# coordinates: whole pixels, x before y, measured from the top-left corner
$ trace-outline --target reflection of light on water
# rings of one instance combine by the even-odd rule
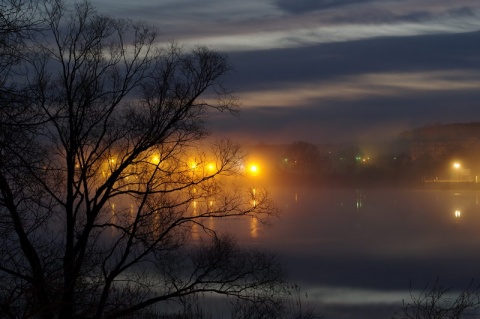
[[[298,193],[295,193],[295,203],[298,203]]]
[[[252,238],[257,238],[258,236],[258,219],[254,217],[252,217],[250,223],[250,233]]]
[[[365,196],[362,191],[357,189],[356,204],[357,212],[362,209],[364,204],[363,200],[365,197]]]
[[[212,230],[214,230],[215,227],[213,226],[215,226],[214,219],[213,217],[209,217],[208,220],[208,228]]]
[[[358,212],[362,207],[363,203],[362,202],[362,192],[358,190],[357,189],[356,196],[356,208]]]
[[[456,218],[460,218],[461,216],[461,211],[459,210],[455,210],[455,213],[454,214]]]
[[[197,223],[193,223],[192,226],[191,233],[192,239],[197,240],[200,238],[199,231],[199,227]],[[193,208],[192,217],[196,217],[197,215],[197,201],[194,200],[192,204]]]
[[[134,209],[134,205],[132,204],[130,204],[130,208],[129,221],[131,223],[133,223],[135,219]]]
[[[465,195],[459,192],[455,192],[453,193],[454,197],[452,202],[454,206],[457,206],[454,211],[454,216],[457,221],[460,219],[462,214],[460,208],[459,210],[458,206],[462,206],[465,201],[465,198],[462,196]]]

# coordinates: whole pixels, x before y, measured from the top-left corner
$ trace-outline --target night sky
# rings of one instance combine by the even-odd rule
[[[250,143],[288,143],[299,140],[315,143],[377,141],[397,136],[403,130],[430,124],[480,121],[480,1],[476,0],[246,0],[185,0],[133,1],[103,0],[94,2],[100,12],[105,12],[115,16],[144,20],[159,28],[161,42],[176,41],[187,49],[197,45],[204,45],[227,54],[234,70],[227,78],[228,86],[234,90],[241,103],[239,118],[219,114],[211,117],[209,127],[215,135],[235,138]]]

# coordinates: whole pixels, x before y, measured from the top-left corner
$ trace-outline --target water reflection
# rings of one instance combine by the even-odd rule
[[[215,231],[215,225],[214,218],[212,217],[208,217],[208,220],[207,225],[208,229],[213,230],[211,231]]]
[[[461,211],[459,210],[455,210],[455,214],[454,212],[455,218],[459,219],[461,216]]]
[[[257,218],[253,216],[252,215],[250,222],[250,236],[253,238],[257,238],[259,235],[259,222]]]
[[[327,252],[336,256],[350,253],[356,256],[361,251],[367,255],[382,259],[385,256],[412,256],[423,257],[444,255],[445,250],[457,245],[464,248],[480,245],[480,236],[479,191],[420,190],[387,190],[339,189],[335,190],[323,189],[306,189],[280,188],[271,190],[275,202],[280,203],[282,211],[280,218],[271,220],[273,225],[263,232],[258,232],[258,221],[252,219],[248,224],[238,220],[221,228],[233,232],[242,241],[254,240],[259,243],[286,251],[303,252],[308,255],[321,255]],[[461,254],[464,250],[456,250],[453,254]],[[461,228],[452,227],[461,221]],[[254,197],[251,205],[255,205]]]
[[[403,298],[408,299],[409,282],[421,285],[439,276],[446,286],[464,287],[472,279],[480,276],[478,269],[480,262],[480,208],[478,191],[370,189],[315,189],[278,187],[269,190],[273,199],[282,210],[280,217],[271,219],[272,227],[264,228],[257,218],[217,219],[209,217],[205,218],[205,226],[212,230],[233,233],[241,244],[261,246],[278,253],[285,262],[291,280],[296,282],[311,296],[311,300],[317,302],[327,308],[329,303],[338,305],[338,300],[332,300],[333,295],[344,301],[343,308],[349,303],[379,304],[383,302],[388,305]],[[188,214],[195,217],[218,206],[212,198],[201,198],[192,190],[197,199],[190,203]],[[122,212],[129,212],[130,218],[135,218],[136,207],[131,204],[111,202],[111,218],[127,218]],[[191,238],[198,241],[204,234],[204,228],[192,222]],[[256,208],[260,195],[258,187],[250,187],[251,206]],[[379,297],[394,293],[388,301]],[[364,318],[374,318],[369,316],[358,316]]]
[[[323,305],[330,302],[329,297],[334,292],[343,289],[341,296],[346,301],[352,292],[361,291],[361,299],[370,303],[390,303],[409,298],[408,294],[395,296],[394,300],[383,301],[379,296],[394,292],[407,292],[410,281],[420,286],[439,276],[446,286],[464,287],[473,278],[479,278],[480,218],[479,191],[383,189],[315,189],[282,187],[269,190],[273,199],[282,210],[280,217],[271,219],[272,226],[265,230],[257,218],[219,219],[207,217],[204,224],[213,230],[233,233],[241,244],[256,245],[275,251],[284,259],[292,280],[299,283],[310,296]],[[215,208],[215,202],[210,198],[192,201],[190,208],[192,217]],[[122,210],[129,210],[132,216],[135,207],[110,203],[112,218],[120,217]],[[192,239],[199,240],[204,230],[199,225],[192,223]],[[258,205],[259,189],[250,187],[252,208]],[[313,294],[321,289],[322,294]]]
[[[199,226],[197,223],[193,223],[192,226],[191,231],[191,235],[193,240],[199,240],[200,238],[200,231]],[[197,205],[198,205],[196,200],[194,200],[192,204],[193,209],[192,216],[193,217],[194,217],[198,216],[197,209]]]
[[[259,221],[258,220],[255,216],[251,216],[250,225],[250,234],[251,238],[257,238],[259,234],[259,229],[258,225]],[[256,188],[252,188],[252,205],[254,209],[257,205],[257,200],[256,195],[257,197],[257,192]]]
[[[356,208],[358,212],[362,207],[363,205],[363,195],[361,190],[356,190]]]
[[[397,301],[397,307],[403,298],[408,299],[409,282],[421,287],[438,276],[446,286],[462,288],[473,278],[479,278],[480,218],[479,191],[475,190],[345,189],[292,189],[285,188],[272,191],[277,202],[281,203],[282,215],[267,231],[259,233],[256,242],[278,252],[287,263],[292,279],[301,285],[319,303],[325,305],[331,292],[344,289],[343,298],[351,291],[360,289],[368,294],[369,289],[378,293],[361,297],[377,305],[383,302],[377,295],[394,291],[405,292],[404,296],[396,296],[394,300],[385,301],[385,305]],[[320,288],[325,289],[325,293],[315,296],[310,293]]]

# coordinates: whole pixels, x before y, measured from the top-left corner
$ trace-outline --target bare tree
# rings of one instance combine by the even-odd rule
[[[33,35],[32,31],[37,30],[40,25],[40,20],[36,15],[37,11],[35,2],[28,0],[2,0],[0,6],[0,69],[1,81],[2,87],[5,83],[6,79],[10,74],[12,67],[20,63],[22,56],[22,49],[25,48],[26,42]]]
[[[455,292],[451,289],[441,285],[437,279],[433,285],[428,285],[417,295],[411,293],[411,301],[403,301],[402,311],[396,314],[394,319],[451,319],[474,318],[479,315],[480,297],[479,287],[472,282],[468,286],[467,288],[460,292]]]
[[[175,43],[163,49],[156,45],[156,32],[146,24],[99,15],[88,1],[69,6],[58,0],[48,1],[41,11],[48,27],[24,48],[28,53],[24,60],[29,74],[10,78],[5,85],[22,86],[29,97],[22,104],[22,113],[7,107],[8,118],[2,125],[5,129],[0,142],[0,312],[2,317],[21,318],[115,318],[135,314],[168,301],[180,301],[186,296],[209,292],[267,303],[278,293],[283,273],[275,257],[267,253],[240,248],[232,239],[217,232],[210,224],[211,220],[242,216],[262,219],[276,212],[265,194],[255,192],[255,205],[251,204],[248,191],[244,192],[238,170],[241,165],[240,148],[231,142],[218,142],[207,148],[197,143],[206,136],[203,122],[208,110],[235,111],[235,98],[222,86],[222,79],[230,69],[225,57],[204,47],[185,53]],[[198,231],[200,240],[191,238]]]
[[[318,319],[323,318],[316,310],[314,307],[308,304],[308,294],[301,291],[300,287],[296,284],[285,286],[285,294],[277,296],[283,300],[276,303],[278,304],[266,303],[260,303],[260,304],[242,300],[237,300],[233,306],[232,319]]]
[[[35,2],[28,0],[5,0],[0,2],[0,109],[0,142],[1,144],[12,131],[12,127],[7,125],[8,123],[21,122],[28,116],[27,106],[29,102],[25,86],[18,84],[15,80],[25,74],[21,67],[25,57],[26,46],[40,26],[40,18],[38,17]]]

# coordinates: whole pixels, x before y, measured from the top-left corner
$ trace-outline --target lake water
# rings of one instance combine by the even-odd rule
[[[375,318],[390,319],[399,308],[403,299],[410,300],[410,281],[414,288],[422,288],[428,283],[432,283],[438,278],[443,285],[460,289],[465,288],[471,280],[480,277],[480,192],[476,190],[338,189],[278,187],[271,190],[272,197],[282,210],[281,216],[272,220],[273,225],[267,228],[252,222],[238,222],[237,226],[229,225],[241,242],[265,247],[278,253],[289,270],[290,279],[298,284],[308,295],[308,303],[315,306],[318,312],[329,318],[342,319]]]

